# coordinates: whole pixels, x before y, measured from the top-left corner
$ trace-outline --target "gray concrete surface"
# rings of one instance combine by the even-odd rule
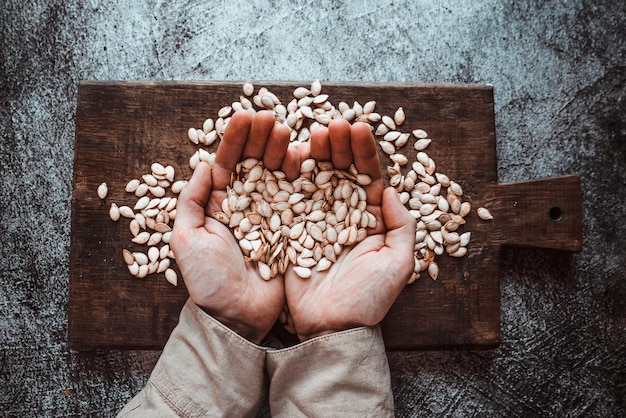
[[[504,182],[575,173],[582,177],[584,220],[584,251],[576,255],[521,249],[505,249],[501,260],[502,346],[494,351],[390,353],[397,416],[558,416],[624,416],[626,412],[626,167],[626,11],[623,1],[319,1],[200,1],[96,0],[82,1],[4,0],[0,5],[0,172],[0,416],[112,416],[143,386],[159,354],[154,352],[75,352],[66,346],[71,191],[76,87],[79,80],[177,79],[385,81],[491,83],[495,89],[499,181]]]

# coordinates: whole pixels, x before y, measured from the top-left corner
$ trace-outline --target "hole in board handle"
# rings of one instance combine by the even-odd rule
[[[551,220],[555,221],[559,221],[563,219],[563,209],[557,206],[555,206],[549,209],[549,216]]]

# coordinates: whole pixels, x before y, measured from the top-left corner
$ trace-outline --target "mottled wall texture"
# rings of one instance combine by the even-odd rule
[[[624,416],[626,412],[626,78],[626,10],[622,0],[527,1],[408,1],[297,1],[91,0],[3,0],[0,5],[0,261],[0,416],[112,416],[145,384],[159,352],[76,352],[66,346],[69,267],[70,213],[77,83],[81,80],[302,80],[485,83],[494,85],[499,182],[509,182],[574,173],[582,178],[584,222],[584,250],[578,254],[504,248],[500,263],[502,345],[491,351],[394,352],[389,354],[397,416]]]

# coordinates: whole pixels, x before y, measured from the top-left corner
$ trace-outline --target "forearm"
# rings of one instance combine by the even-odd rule
[[[120,413],[121,417],[142,416],[254,416],[262,404],[265,394],[264,370],[265,356],[264,348],[251,343],[205,313],[189,299],[180,314],[179,323],[172,333],[154,370],[147,385]]]
[[[393,401],[389,369],[380,327],[362,327],[315,338],[293,347],[267,352],[267,368],[270,379],[270,405],[273,416],[308,416],[356,416],[360,417],[373,416],[380,417],[393,416]]]

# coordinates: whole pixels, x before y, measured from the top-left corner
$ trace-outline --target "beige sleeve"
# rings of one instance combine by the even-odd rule
[[[326,417],[330,416],[353,417],[394,417],[393,400],[389,368],[381,332],[379,327],[361,327],[312,339],[292,347],[267,353],[266,365],[270,380],[270,408],[273,417]]]
[[[128,403],[118,416],[123,417],[169,416],[206,417],[254,417],[262,405],[266,394],[265,369],[265,348],[253,344],[208,315],[189,299],[181,312],[179,322],[170,337],[150,377],[147,386]]]

